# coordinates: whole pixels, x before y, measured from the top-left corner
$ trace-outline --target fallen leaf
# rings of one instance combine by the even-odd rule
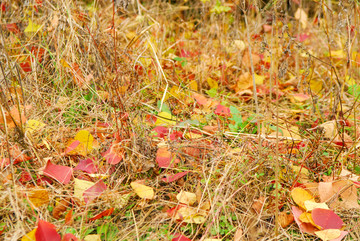
[[[181,178],[189,173],[190,172],[186,171],[184,172],[177,173],[173,175],[171,175],[169,176],[161,179],[162,181],[167,182],[169,182],[167,183],[175,181]]]
[[[299,218],[304,212],[299,208],[295,206],[292,206],[292,212],[294,216],[295,221],[298,225],[302,233],[303,232],[311,234],[315,234],[313,233],[318,230],[318,229],[311,224],[310,223],[306,223],[302,222]]]
[[[120,143],[115,142],[113,143],[112,143],[110,147],[106,152],[102,153],[102,155],[106,160],[109,164],[114,165],[118,164],[123,158],[125,153],[125,151],[120,145]]]
[[[234,235],[234,240],[232,241],[244,241],[244,234],[243,230],[239,227],[239,229],[238,227]]]
[[[61,241],[61,237],[60,234],[57,233],[56,228],[53,224],[47,222],[40,219],[38,222],[38,226],[35,233],[36,241]]]
[[[315,224],[320,227],[324,229],[341,229],[344,224],[340,217],[337,215],[331,210],[317,208],[313,210],[312,211],[312,218]]]
[[[74,197],[78,198],[80,201],[84,201],[84,198],[83,193],[88,189],[96,183],[92,182],[75,178],[74,181]]]
[[[197,211],[197,208],[196,208],[185,206],[181,207],[177,210],[177,211],[174,218],[177,220],[181,220],[186,223],[190,223],[201,224],[205,222],[206,220],[206,216],[204,215],[204,211],[200,212]]]
[[[76,155],[87,156],[87,154],[91,152],[93,148],[93,144],[94,138],[90,133],[89,131],[85,130],[80,130],[76,135],[74,138],[75,142],[73,141],[70,142],[72,143],[68,146],[69,150],[68,148],[65,153],[71,155]]]
[[[84,241],[101,241],[101,238],[99,234],[92,234],[85,236]]]
[[[315,201],[313,197],[309,192],[302,188],[296,187],[298,188],[294,188],[291,192],[291,195],[295,203],[301,207],[301,208],[306,209],[304,202],[308,200],[313,201]]]
[[[59,182],[63,184],[67,184],[69,183],[72,176],[73,171],[72,168],[66,166],[56,165],[48,161],[48,162],[43,172],[43,174],[49,177],[53,178]]]
[[[146,199],[150,199],[150,200],[154,198],[155,194],[153,188],[147,186],[139,183],[137,182],[131,182],[131,186],[134,190],[135,193],[141,198]]]
[[[234,87],[236,93],[240,92],[240,91],[248,89],[253,86],[252,74],[251,76],[250,72],[246,72],[241,75],[240,76],[237,81]]]
[[[311,98],[311,96],[306,94],[293,94],[293,97],[296,102],[303,102]]]
[[[261,209],[262,210],[265,203],[265,197],[262,196],[260,197],[256,200],[253,202],[252,206],[251,206],[256,213],[259,214],[261,213]]]
[[[76,236],[71,233],[68,233],[64,235],[61,241],[80,241]]]
[[[220,116],[229,117],[231,116],[229,107],[226,107],[220,104],[216,107],[216,108],[214,112],[215,114]]]
[[[25,29],[24,31],[25,33],[32,32],[36,32],[40,30],[42,26],[37,24],[33,23],[31,19],[29,17],[28,21],[28,25]]]
[[[177,124],[176,123],[176,117],[172,116],[170,113],[166,112],[160,112],[157,117],[157,119],[155,123],[155,125],[169,126]]]
[[[288,214],[284,211],[279,213],[279,218],[278,216],[279,223],[282,228],[286,228],[288,226],[293,222],[294,222],[294,217],[292,213]]]
[[[84,201],[88,204],[93,201],[93,200],[101,195],[107,188],[107,187],[103,181],[101,180],[100,180],[91,187],[84,191],[83,195],[84,197]]]
[[[158,164],[160,168],[171,168],[175,167],[176,164],[180,162],[180,160],[176,158],[176,155],[170,152],[167,147],[159,147],[157,151],[156,157],[156,161]]]
[[[34,120],[29,120],[28,119],[26,128],[25,130],[30,133],[34,133],[32,132],[41,130],[41,128],[43,128],[46,124],[40,121]]]
[[[179,202],[184,204],[191,205],[195,203],[197,201],[196,194],[194,193],[183,191],[181,191],[176,197]]]
[[[175,234],[171,241],[193,241],[191,240],[185,236],[184,236],[180,234]]]
[[[64,199],[59,202],[57,202],[57,204],[54,208],[52,212],[52,216],[56,219],[58,220],[60,219],[62,214],[67,210],[67,208],[70,204],[70,199],[66,198]]]
[[[101,218],[107,216],[109,216],[113,213],[114,209],[115,208],[112,208],[108,209],[100,213],[89,219],[89,221],[93,221]]]
[[[29,232],[21,238],[21,241],[36,241],[35,233],[36,233],[37,228],[33,229],[33,230]]]
[[[341,233],[342,232],[338,229],[327,229],[325,230],[317,231],[315,232],[316,236],[318,236],[321,240],[326,241],[332,240],[337,238],[340,237]]]
[[[29,201],[30,199],[31,204],[37,208],[41,206],[46,205],[50,202],[49,194],[47,190],[45,189],[33,189],[28,195]]]
[[[304,206],[306,207],[306,211],[311,211],[316,208],[329,209],[328,205],[325,203],[318,203],[310,200],[306,200],[305,202],[304,200]]]
[[[72,170],[80,170],[86,172],[90,174],[98,172],[98,168],[94,165],[93,160],[90,158],[82,160],[80,160],[80,161],[76,167]]]

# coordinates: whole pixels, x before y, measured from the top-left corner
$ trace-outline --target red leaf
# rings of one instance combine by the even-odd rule
[[[68,226],[72,226],[71,225],[73,221],[72,214],[73,216],[73,209],[71,209],[65,216],[65,224],[67,224]]]
[[[67,148],[66,147],[65,154],[67,154],[72,151],[78,146],[79,146],[80,142],[79,140],[77,140],[73,141]]]
[[[26,171],[22,171],[21,176],[19,179],[19,183],[20,181],[23,185],[24,184],[32,179],[31,175],[30,173]]]
[[[94,199],[102,194],[107,188],[107,187],[101,179],[99,182],[98,182],[94,185],[88,189],[83,193],[84,199],[84,200],[87,204],[94,200]]]
[[[105,216],[109,216],[113,213],[114,209],[115,208],[111,208],[109,209],[108,209],[95,216],[94,217],[89,219],[89,221],[93,221],[101,218]]]
[[[184,236],[180,234],[175,234],[173,239],[171,240],[174,241],[192,241],[190,239],[185,236]]]
[[[323,228],[324,229],[341,229],[344,223],[343,222],[340,217],[331,210],[317,208],[312,211],[312,217],[315,224]]]
[[[49,160],[43,172],[43,174],[52,178],[63,184],[68,184],[70,181],[72,174],[73,171],[72,168],[65,166],[58,165],[52,164]]]
[[[181,172],[170,176],[165,178],[162,178],[161,180],[168,183],[171,182],[175,181],[181,178],[189,173],[188,171],[184,172]]]
[[[230,110],[229,108],[224,106],[220,104],[216,107],[216,108],[214,112],[215,114],[221,116],[228,117],[232,114],[230,114]]]
[[[91,174],[94,173],[98,172],[98,170],[96,166],[94,164],[92,160],[93,159],[87,158],[89,159],[81,160],[79,163],[74,169],[75,170],[80,170]]]
[[[168,129],[166,127],[162,126],[158,126],[156,127],[151,131],[153,131],[157,133],[157,135],[156,136],[152,136],[155,137],[164,138],[168,133]]]
[[[102,156],[105,158],[108,163],[114,165],[119,163],[123,158],[124,154],[124,150],[120,149],[120,148],[118,145],[118,144],[113,143],[110,147],[106,152],[102,153]]]
[[[158,163],[159,167],[164,168],[172,168],[176,165],[173,164],[176,164],[181,161],[175,157],[166,147],[162,147],[157,150],[156,162]]]
[[[171,141],[175,140],[180,139],[183,137],[183,132],[179,131],[173,131],[170,135],[170,139]]]
[[[60,241],[61,239],[61,238],[60,234],[57,233],[56,228],[53,224],[47,222],[42,220],[39,220],[37,229],[35,233],[36,241]]]
[[[35,56],[36,60],[40,63],[42,62],[44,53],[45,53],[45,49],[44,48],[36,47],[33,46],[31,49],[31,53]],[[34,59],[31,55],[31,59],[33,60]]]
[[[298,225],[301,231],[307,233],[311,234],[315,234],[314,232],[318,230],[318,229],[313,226],[313,225],[309,223],[305,223],[300,220],[299,218],[300,216],[303,212],[301,209],[295,206],[292,206],[292,211],[295,221]]]
[[[0,9],[2,12],[6,12],[6,10],[7,4],[3,2],[0,4]]]
[[[79,241],[79,239],[77,237],[70,233],[68,233],[63,236],[62,241]]]
[[[25,61],[27,62],[20,63],[20,67],[22,68],[24,72],[31,72],[32,70],[31,66],[29,61]]]
[[[12,23],[10,24],[6,24],[6,26],[7,30],[14,33],[15,34],[20,34],[20,30],[16,23]]]
[[[307,34],[300,34],[296,36],[296,38],[299,42],[303,42],[311,36]]]

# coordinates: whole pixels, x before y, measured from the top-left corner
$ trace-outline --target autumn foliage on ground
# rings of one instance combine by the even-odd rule
[[[47,1],[41,0],[19,1],[0,1],[1,36],[0,77],[0,239],[30,241],[170,240],[174,241],[257,240],[360,240],[358,191],[360,184],[358,99],[360,95],[359,4],[355,1],[238,1],[234,0],[154,1],[97,1],[81,0]]]

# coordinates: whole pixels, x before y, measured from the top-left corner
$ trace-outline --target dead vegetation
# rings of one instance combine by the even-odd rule
[[[357,111],[359,94],[358,3],[354,1],[289,1],[289,6],[281,1],[144,1],[32,1],[1,1],[0,6],[1,31],[0,80],[1,115],[0,120],[0,235],[3,240],[232,240],[330,240],[349,231],[343,240],[358,240],[360,231],[357,223],[360,208],[357,195],[359,168]],[[295,222],[297,210],[304,211],[321,221],[303,202],[324,203],[341,218],[344,224],[339,228],[331,226],[334,234],[316,235]],[[329,229],[312,222],[305,223],[317,232]]]

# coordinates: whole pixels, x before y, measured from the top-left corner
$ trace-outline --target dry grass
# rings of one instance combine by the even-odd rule
[[[102,235],[102,240],[170,240],[175,233],[182,233],[194,241],[209,238],[234,240],[235,231],[243,230],[242,240],[311,240],[315,238],[301,233],[295,223],[275,233],[275,219],[276,207],[287,213],[293,204],[289,191],[299,179],[299,173],[292,167],[301,164],[310,171],[307,180],[316,183],[325,175],[337,175],[342,167],[355,171],[358,165],[357,140],[357,99],[347,93],[349,85],[345,80],[345,76],[359,79],[359,69],[352,59],[349,63],[338,63],[347,58],[324,58],[324,51],[341,49],[357,52],[358,36],[346,31],[346,26],[358,26],[358,5],[345,2],[332,15],[322,3],[302,3],[309,16],[307,32],[312,43],[301,42],[293,36],[305,32],[290,12],[284,13],[285,5],[255,1],[261,10],[238,4],[230,14],[216,14],[208,12],[217,1],[178,3],[171,4],[165,1],[132,1],[126,11],[121,8],[114,10],[110,1],[96,1],[95,7],[86,1],[44,1],[41,6],[35,1],[4,1],[8,10],[0,12],[1,26],[1,109],[3,118],[12,108],[16,110],[28,106],[20,116],[44,122],[46,126],[32,136],[26,132],[16,116],[2,121],[0,137],[1,148],[0,158],[9,158],[13,161],[25,155],[31,158],[27,161],[2,167],[0,190],[0,231],[4,226],[3,240],[17,240],[36,227],[37,218],[53,223],[61,234],[71,232],[82,239],[89,234],[101,234],[101,226],[110,228]],[[97,201],[87,206],[78,205],[73,199],[73,182],[67,185],[38,183],[38,179],[48,160],[56,164],[73,167],[84,157],[64,155],[68,142],[80,130],[89,130],[96,138],[95,150],[88,155],[102,168],[113,173],[104,180],[109,188]],[[151,115],[156,115],[165,104],[178,119],[184,120],[201,115],[204,124],[173,127],[186,133],[196,130],[202,135],[198,140],[168,141],[170,147],[182,160],[176,168],[166,170],[159,168],[155,160],[159,138],[153,138],[151,132],[154,127],[146,119]],[[198,86],[197,92],[205,95],[210,88],[208,77],[217,80],[219,87],[214,99],[229,106],[236,106],[244,118],[252,118],[240,133],[229,131],[227,119],[213,115],[213,110],[199,109],[189,95],[194,80]],[[196,208],[211,203],[204,224],[188,224],[173,220],[165,211],[178,205],[176,195],[181,189],[197,195]],[[347,120],[356,123],[347,131],[354,141],[348,147],[340,148],[312,127],[329,120]],[[252,100],[252,95],[238,96],[233,87],[241,74],[254,70],[267,76],[266,85],[274,89],[270,94],[260,87],[257,104]],[[113,167],[102,160],[101,154],[111,145],[113,133],[118,133],[125,152],[124,160]],[[235,49],[234,40],[242,40],[246,45],[250,35],[252,51],[271,57],[271,67],[266,70],[265,64],[250,64],[249,54]],[[347,240],[359,240],[358,210],[343,210],[338,212],[346,224],[346,230],[351,230]],[[134,194],[129,184],[141,178],[156,191],[155,200],[143,201]],[[49,204],[32,209],[28,200],[30,191],[43,187],[49,192]],[[165,183],[160,180],[164,175],[189,170],[188,176],[171,183]],[[271,136],[277,123],[282,130],[289,130],[296,140]],[[88,218],[112,207],[116,209],[110,217],[88,222]],[[185,67],[171,57],[182,50],[190,51]],[[298,92],[311,94],[311,101],[298,103],[289,97]],[[53,210],[62,200],[67,206],[58,219],[54,218]],[[24,33],[29,19],[42,27],[36,32]],[[264,33],[261,26],[276,18],[272,32]],[[316,92],[310,88],[309,80],[316,80],[324,85]],[[30,59],[32,71],[26,72],[19,66]],[[28,182],[19,181],[24,170],[32,174]],[[9,31],[8,23],[17,23],[20,33]],[[182,92],[177,96],[168,98],[174,85]],[[65,213],[73,211],[73,222],[65,223]],[[94,181],[99,179],[75,172],[75,176]],[[37,58],[36,49],[44,49],[42,59]],[[201,128],[205,125],[215,127],[214,133]],[[243,10],[247,11],[248,28],[245,27]],[[107,128],[100,128],[96,123],[108,123]],[[193,149],[200,150],[201,154],[192,156]],[[276,162],[281,171],[276,179]],[[347,45],[347,37],[351,38],[351,46]],[[12,151],[17,145],[19,152]],[[263,39],[257,40],[256,33]],[[100,130],[105,139],[98,135]],[[275,181],[282,187],[276,188]],[[262,127],[261,136],[257,130]],[[303,146],[298,148],[300,140]],[[296,126],[298,131],[290,128]]]

